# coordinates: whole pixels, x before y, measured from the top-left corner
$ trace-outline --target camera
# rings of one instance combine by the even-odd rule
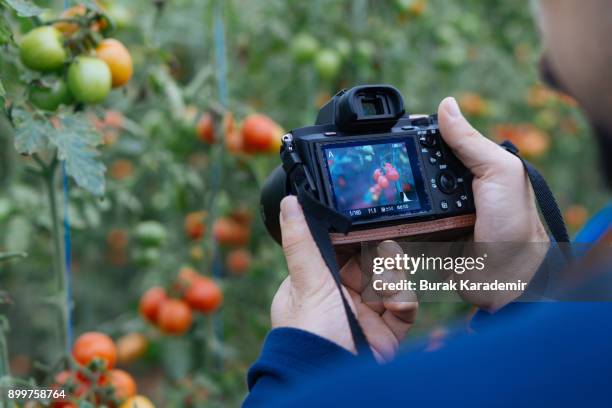
[[[402,96],[395,87],[387,85],[361,85],[338,93],[319,110],[315,125],[295,129],[282,137],[281,156],[283,163],[272,172],[262,188],[260,209],[263,221],[268,231],[277,242],[281,242],[279,219],[280,201],[287,195],[296,193],[293,171],[299,171],[310,192],[323,204],[351,218],[350,232],[389,226],[407,224],[475,213],[471,186],[472,175],[453,154],[441,138],[436,115],[411,116],[406,113]]]

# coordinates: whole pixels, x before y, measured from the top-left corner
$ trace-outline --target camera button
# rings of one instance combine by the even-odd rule
[[[444,211],[447,211],[449,207],[448,202],[446,200],[442,200],[441,202],[440,200],[440,209]]]
[[[441,191],[446,194],[452,194],[456,190],[457,186],[457,181],[455,176],[451,173],[447,171],[444,171],[439,174],[438,179],[438,184]]]
[[[457,208],[462,208],[463,206],[463,202],[461,200],[457,200],[456,203],[455,202]]]
[[[422,145],[428,147],[432,147],[436,145],[436,139],[434,135],[430,134],[426,134],[419,137],[419,140]]]
[[[437,158],[432,156],[432,157],[429,158],[429,160],[430,164],[435,165],[437,162]]]

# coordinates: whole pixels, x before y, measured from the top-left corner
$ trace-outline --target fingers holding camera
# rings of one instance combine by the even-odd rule
[[[295,196],[287,196],[280,203],[281,212],[280,217],[280,222],[282,238],[282,244],[293,286],[299,289],[304,296],[323,287],[331,278],[329,271],[310,232],[300,204]]]
[[[447,97],[440,104],[438,110],[438,121],[442,137],[460,161],[473,173],[475,177],[482,177],[489,173],[494,169],[499,168],[505,164],[521,166],[520,161],[501,147],[478,132],[463,116],[455,98],[451,97]]]

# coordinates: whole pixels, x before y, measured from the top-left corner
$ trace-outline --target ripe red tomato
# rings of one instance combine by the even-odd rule
[[[29,31],[22,39],[20,43],[20,56],[21,60],[25,66],[31,69],[45,72],[57,70],[62,67],[67,58],[67,53],[63,46],[61,39],[61,33],[53,27],[49,26],[42,26]]]
[[[249,251],[245,249],[236,249],[229,252],[226,259],[226,265],[230,273],[234,275],[241,275],[246,272],[250,268],[251,262],[251,255]]]
[[[248,208],[244,207],[240,207],[242,208],[237,208],[232,211],[230,215],[231,218],[235,221],[241,225],[248,227],[251,222],[253,217],[251,212]]]
[[[140,300],[139,307],[140,314],[147,320],[151,322],[156,322],[160,306],[164,302],[168,299],[165,289],[161,287],[152,287],[146,291],[143,295]]]
[[[242,131],[243,147],[245,151],[251,153],[266,152],[270,152],[280,147],[280,142],[283,132],[282,128],[275,122],[267,116],[260,114],[251,114],[245,118],[242,127]]]
[[[110,69],[112,78],[112,87],[115,88],[125,85],[131,78],[133,74],[133,67],[131,55],[125,46],[119,41],[115,39],[109,38],[101,41],[96,49],[96,53],[97,57],[106,63]]]
[[[392,168],[387,171],[386,176],[390,181],[397,181],[399,178],[400,177],[398,171]]]
[[[97,103],[103,101],[110,91],[112,83],[112,74],[110,68],[105,62],[98,58],[86,56],[81,56],[76,58],[69,68],[68,73],[68,86],[71,93],[77,101],[85,103]]]
[[[382,172],[380,168],[378,168],[374,171],[373,176],[374,181],[378,181],[378,179],[382,174]]]
[[[223,297],[221,290],[213,280],[202,276],[190,285],[185,292],[184,298],[191,308],[206,313],[210,313],[216,310],[221,305]]]
[[[377,185],[384,189],[385,187],[386,189],[389,185],[389,182],[386,176],[381,175],[378,179],[377,183],[379,184]]]
[[[74,359],[79,363],[86,366],[90,364],[93,360],[98,359],[104,360],[106,364],[106,368],[110,369],[114,367],[116,361],[117,355],[115,344],[109,336],[103,333],[97,332],[87,332],[77,338],[74,344],[72,352]]]
[[[115,390],[114,394],[117,399],[122,400],[130,397],[136,395],[137,391],[137,387],[135,382],[133,378],[130,374],[123,370],[118,369],[114,369],[109,372],[106,380],[108,384],[112,385]]]
[[[182,300],[174,299],[167,299],[160,306],[157,318],[158,327],[165,333],[175,335],[179,335],[188,331],[192,323],[192,313],[188,304]]]
[[[215,141],[214,122],[211,114],[207,112],[200,117],[197,123],[196,128],[196,132],[198,139],[204,142],[212,145]]]
[[[223,217],[218,219],[217,219],[213,225],[213,236],[221,245],[231,245],[240,246],[245,245],[248,243],[250,236],[250,231],[248,227],[240,224],[231,218]]]
[[[204,237],[206,229],[205,219],[207,214],[205,211],[199,211],[195,212],[192,212],[187,215],[185,219],[184,226],[185,232],[188,238],[192,240],[198,240]]]

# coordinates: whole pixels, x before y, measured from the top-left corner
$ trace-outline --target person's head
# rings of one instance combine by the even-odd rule
[[[559,88],[576,99],[593,125],[599,145],[603,168],[608,184],[612,187],[612,162],[609,158],[612,154],[612,77],[611,73],[612,61],[612,0],[538,0],[536,4],[536,14],[542,37],[544,52],[543,58],[545,70]]]

